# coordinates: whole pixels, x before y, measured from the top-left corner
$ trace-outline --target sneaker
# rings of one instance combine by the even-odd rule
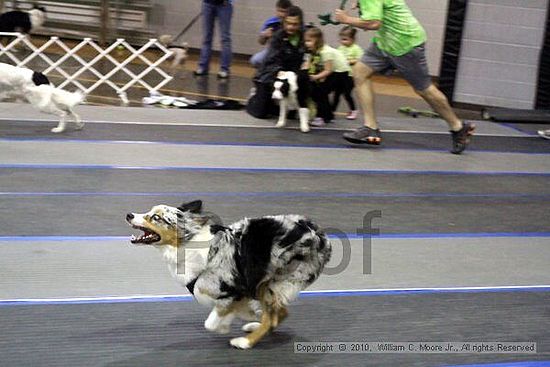
[[[194,76],[204,76],[208,75],[208,71],[207,71],[204,69],[200,68],[198,69],[193,72]]]
[[[351,110],[353,111],[348,111],[350,112],[346,115],[346,119],[351,120],[355,120],[357,117],[357,110]]]
[[[363,126],[358,129],[352,132],[348,132],[343,134],[343,138],[348,141],[355,144],[361,144],[380,145],[382,140],[381,133],[379,129],[373,129],[367,126]]]
[[[322,127],[326,126],[326,123],[323,118],[317,117],[312,121],[311,120],[310,125],[316,127]]]
[[[550,139],[550,129],[548,130],[539,130],[538,133],[539,136],[545,139]]]
[[[461,154],[466,148],[470,141],[471,136],[475,129],[475,125],[467,122],[464,122],[461,130],[457,131],[451,131],[452,137],[452,141],[453,145],[451,151],[452,154]]]
[[[229,73],[226,71],[222,70],[218,72],[217,77],[220,79],[227,79],[229,77]]]

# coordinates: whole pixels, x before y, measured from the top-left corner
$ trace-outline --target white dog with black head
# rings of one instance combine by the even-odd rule
[[[86,97],[80,92],[69,92],[55,87],[43,73],[34,71],[23,67],[18,67],[8,64],[0,63],[0,100],[7,98],[23,99],[27,101],[36,108],[45,113],[57,115],[60,119],[57,127],[50,130],[55,133],[59,133],[65,131],[67,123],[66,122],[67,115],[73,116],[75,120],[76,129],[82,129],[84,125],[79,115],[75,113],[74,108],[83,102]]]
[[[41,27],[44,23],[46,19],[46,10],[44,7],[34,6],[33,8],[27,11],[15,10],[0,14],[0,32],[16,32],[28,34],[37,28]]]
[[[279,102],[279,118],[276,127],[281,128],[286,126],[287,114],[289,110],[298,110],[300,123],[300,130],[305,133],[310,131],[309,124],[309,112],[308,108],[300,108],[299,105],[297,95],[298,87],[297,76],[295,72],[287,71],[280,71],[277,75],[274,84],[274,90],[272,94],[272,99]]]

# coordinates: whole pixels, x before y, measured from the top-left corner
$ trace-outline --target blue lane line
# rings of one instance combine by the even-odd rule
[[[311,291],[301,292],[299,298],[328,298],[351,297],[384,296],[420,295],[439,294],[470,293],[500,293],[523,292],[550,292],[550,286],[519,286],[517,287],[470,287],[448,288],[425,288],[365,290],[331,291]],[[190,295],[176,295],[174,296],[149,296],[109,297],[63,298],[39,299],[14,299],[0,300],[0,307],[13,306],[65,305],[100,304],[133,303],[154,303],[177,302],[192,302],[194,298]]]
[[[532,194],[510,193],[402,193],[374,193],[362,192],[358,193],[350,192],[338,192],[334,193],[326,192],[22,192],[11,191],[7,192],[0,192],[0,196],[9,197],[30,197],[41,196],[63,197],[67,196],[86,197],[95,197],[99,196],[116,197],[153,197],[157,196],[212,197],[272,197],[276,198],[287,197],[320,197],[353,198],[357,197],[378,198],[394,197],[405,198],[429,198],[434,197],[465,198],[469,197],[476,198],[526,198],[541,199],[550,198],[550,194]]]
[[[432,171],[428,170],[424,171],[404,170],[378,170],[356,169],[317,169],[313,168],[309,169],[277,168],[249,168],[201,167],[169,166],[127,166],[105,165],[73,164],[0,164],[0,169],[72,169],[95,170],[124,170],[147,171],[164,171],[203,172],[233,172],[256,173],[286,173],[331,174],[385,174],[424,175],[484,175],[496,176],[500,175],[515,176],[550,176],[550,172],[530,172],[526,171],[522,172],[506,171],[489,172],[481,171]]]
[[[440,367],[550,367],[550,359],[545,361],[531,361],[509,362],[497,363],[479,364],[457,365],[446,365]]]
[[[546,238],[550,237],[550,232],[497,232],[483,233],[399,233],[393,234],[367,235],[351,233],[328,233],[329,238],[333,239],[346,238],[353,240],[366,238],[379,239],[420,239],[463,238]],[[131,236],[58,236],[54,235],[50,236],[32,236],[18,235],[16,236],[0,236],[0,242],[94,242],[117,241],[128,241]]]

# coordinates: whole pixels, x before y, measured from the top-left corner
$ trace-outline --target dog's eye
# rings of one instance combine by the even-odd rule
[[[160,221],[162,219],[159,215],[155,214],[150,218],[155,221]]]

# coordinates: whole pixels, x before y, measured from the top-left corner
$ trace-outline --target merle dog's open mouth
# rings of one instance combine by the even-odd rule
[[[138,226],[133,226],[134,228],[139,229],[144,232],[143,234],[137,237],[133,235],[132,235],[130,240],[132,244],[149,244],[160,241],[161,237],[160,235],[150,229]]]

